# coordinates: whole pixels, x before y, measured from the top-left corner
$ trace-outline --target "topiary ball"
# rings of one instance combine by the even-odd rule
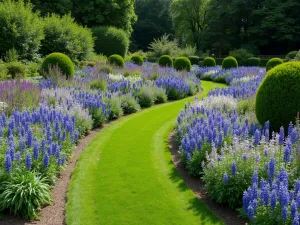
[[[292,51],[288,53],[285,58],[288,60],[291,60],[295,58],[298,53],[298,51]]]
[[[113,55],[112,55],[108,58],[108,62],[111,64],[113,64],[120,67],[124,67],[124,60],[122,56],[115,54]]]
[[[214,58],[210,57],[206,57],[203,62],[202,66],[205,67],[212,67],[216,66],[216,62]]]
[[[256,115],[259,122],[263,125],[265,122],[270,121],[271,131],[279,131],[280,127],[283,126],[287,129],[288,126],[291,121],[294,122],[298,112],[300,111],[300,67],[300,62],[290,62],[280,65],[273,69],[269,71],[260,86],[257,92],[256,101]]]
[[[175,69],[180,71],[185,70],[189,72],[191,69],[191,64],[190,60],[186,57],[180,57],[176,58],[176,59],[174,63],[174,67]]]
[[[188,58],[190,61],[192,65],[199,65],[200,57],[196,56],[188,56]]]
[[[135,54],[137,55],[133,55],[131,58],[131,62],[137,65],[142,66],[144,62],[143,57],[139,55]]]
[[[125,57],[126,54],[129,47],[130,41],[128,36],[124,30],[113,27],[99,26],[97,27],[93,27],[92,30],[94,36],[96,37],[95,44],[94,48],[96,53],[101,54],[102,54],[108,57],[114,54],[117,54],[123,56],[121,57]]]
[[[255,67],[253,66],[257,67],[260,66],[260,58],[252,57],[246,60],[246,65],[248,66],[252,66]]]
[[[74,77],[74,71],[75,71],[73,62],[71,60],[68,56],[62,53],[52,53],[47,56],[46,57],[43,62],[41,67],[48,75],[49,69],[49,67],[53,67],[58,66],[61,71],[66,77],[67,79],[73,77]]]
[[[160,66],[165,67],[173,67],[173,60],[171,56],[167,55],[164,55],[159,58],[159,62],[158,62]]]
[[[225,58],[222,63],[222,67],[225,69],[233,68],[237,68],[238,67],[238,63],[236,59],[234,57],[230,56],[229,56]]]
[[[284,63],[282,59],[278,58],[273,58],[269,60],[266,66],[267,71],[277,66],[278,65],[282,64],[283,63]]]

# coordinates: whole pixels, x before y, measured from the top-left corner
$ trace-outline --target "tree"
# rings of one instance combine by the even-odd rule
[[[26,0],[26,2],[31,2],[33,5],[33,9],[34,11],[38,11],[40,12],[42,16],[46,16],[49,13],[55,13],[61,15],[67,14],[71,12],[72,8],[72,0]]]
[[[140,49],[147,50],[150,42],[160,37],[165,34],[173,34],[172,24],[172,20],[169,12],[169,8],[172,0],[136,0],[135,5],[135,11],[138,17],[138,21],[133,27],[134,31],[132,34],[132,39],[136,49],[134,50]]]
[[[171,12],[173,20],[175,30],[177,35],[182,38],[190,41],[195,44],[198,50],[200,49],[201,45],[201,35],[204,30],[207,29],[207,18],[209,7],[209,0],[173,0],[171,7]]]
[[[123,29],[129,34],[133,31],[132,25],[136,22],[137,18],[134,11],[134,4],[135,0],[124,0],[120,1],[112,0],[73,0],[73,8],[72,15],[75,17],[76,21],[80,23],[89,27],[105,25],[103,26],[112,26]]]

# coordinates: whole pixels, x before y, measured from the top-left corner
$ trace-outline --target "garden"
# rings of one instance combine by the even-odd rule
[[[289,45],[295,50],[265,58],[257,53],[265,51],[266,46],[257,44],[251,46],[241,45],[237,48],[226,43],[206,43],[209,35],[216,27],[207,21],[208,31],[199,30],[203,39],[197,39],[194,31],[184,30],[182,13],[178,4],[187,0],[174,0],[165,5],[157,4],[157,10],[169,7],[174,31],[154,34],[156,29],[153,25],[144,28],[144,10],[151,4],[140,0],[109,6],[102,3],[95,4],[91,7],[107,13],[101,19],[92,16],[90,5],[86,7],[73,0],[73,8],[58,4],[47,3],[5,0],[0,2],[0,34],[0,67],[0,224],[158,224],[234,224],[299,225],[300,221],[300,94],[300,52],[297,40]],[[146,50],[142,38],[144,29],[153,31]],[[215,1],[205,4],[199,2],[201,16],[205,7],[214,7]],[[123,23],[115,19],[115,15],[127,21]],[[158,14],[151,19],[159,23]],[[166,17],[166,12],[162,11],[161,17]],[[217,15],[211,13],[211,20]]]

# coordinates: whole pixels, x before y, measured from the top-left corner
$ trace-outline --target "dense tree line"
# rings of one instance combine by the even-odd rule
[[[198,50],[211,50],[218,55],[227,54],[230,49],[239,48],[246,48],[256,54],[284,54],[291,50],[300,48],[300,0],[173,0],[171,10],[175,28],[179,37],[185,39],[190,43],[196,44]]]
[[[31,0],[35,10],[40,12],[41,16],[45,16],[49,13],[55,13],[61,15],[70,13],[78,23],[90,27],[105,25],[120,28],[126,31],[128,35],[131,35],[131,50],[136,50],[138,49],[147,50],[151,41],[160,37],[164,34],[170,34],[171,39],[176,37],[182,46],[189,45],[196,46],[198,51],[213,53],[220,56],[228,54],[229,50],[243,48],[250,50],[253,54],[285,54],[292,50],[300,49],[300,0],[124,0],[120,1],[102,0]]]

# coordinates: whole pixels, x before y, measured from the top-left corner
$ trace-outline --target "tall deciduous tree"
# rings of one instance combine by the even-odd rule
[[[191,40],[197,47],[198,51],[200,49],[202,32],[207,28],[207,22],[209,6],[209,0],[173,0],[171,7],[171,11],[175,30],[177,35],[182,38]]]
[[[86,25],[90,27],[102,25],[108,26],[112,26],[123,29],[129,34],[133,31],[132,26],[136,21],[137,17],[134,11],[134,4],[135,0],[73,0],[73,10],[72,14],[79,23]]]
[[[133,42],[136,49],[141,49],[146,50],[151,42],[155,39],[160,37],[165,34],[172,34],[173,32],[172,25],[172,21],[169,10],[170,5],[172,0],[136,0],[135,5],[135,11],[138,17],[137,23],[133,27],[134,31],[132,35]]]
[[[49,13],[51,14],[54,13],[61,15],[67,14],[71,12],[73,3],[72,4],[72,0],[26,0],[26,2],[31,2],[33,5],[33,10],[35,11],[39,11],[43,17]]]

